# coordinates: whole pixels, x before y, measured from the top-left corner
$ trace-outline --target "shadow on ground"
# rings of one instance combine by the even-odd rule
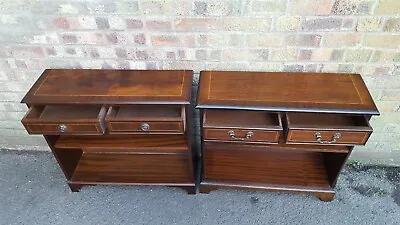
[[[0,224],[63,224],[205,224],[209,225],[218,224],[334,224],[400,224],[400,168],[394,168],[359,166],[348,166],[342,174],[338,182],[336,199],[328,204],[311,196],[276,193],[226,190],[219,190],[206,194],[188,195],[180,189],[161,187],[94,186],[90,187],[83,187],[80,193],[71,193],[58,166],[50,153],[46,152],[30,152],[0,151]]]

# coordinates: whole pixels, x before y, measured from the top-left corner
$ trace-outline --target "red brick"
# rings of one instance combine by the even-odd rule
[[[72,23],[70,18],[69,21],[70,29],[87,29],[92,30],[97,29],[96,17],[86,16],[80,16],[82,17],[78,17],[76,21],[74,19]]]
[[[148,20],[150,21],[146,21],[146,25],[147,29],[152,30],[163,30],[172,29],[172,25],[171,21],[163,20]]]
[[[140,7],[143,14],[147,15],[156,16],[154,15],[169,16],[185,16],[190,14],[191,12],[191,1],[184,0],[164,1],[157,1],[143,0],[145,1],[141,1],[141,3]]]
[[[194,11],[196,15],[200,15],[204,16],[207,15],[207,3],[205,2],[195,1],[194,4]]]
[[[106,33],[105,35],[106,43],[113,44],[124,44],[122,45],[130,44],[135,42],[134,37],[135,36],[128,33],[122,32],[113,32],[111,33]]]
[[[281,42],[282,36],[277,34],[267,34],[263,35],[257,34],[250,34],[252,35],[248,35],[246,41],[248,46],[255,47],[269,47],[280,46]]]
[[[336,0],[335,3],[332,8],[332,14],[343,15],[349,15],[355,13],[358,5],[359,3],[359,1],[341,0]]]
[[[306,0],[308,1],[302,0],[290,0],[289,8],[288,12],[293,15],[329,15],[331,12],[331,10],[335,0]]]
[[[142,45],[146,44],[146,36],[142,33],[143,34],[138,34],[134,35],[134,42],[138,44]]]
[[[389,48],[398,49],[400,45],[400,35],[384,34],[372,34],[370,35],[366,35],[364,39],[364,46],[372,47],[385,48]]]
[[[68,44],[77,43],[77,39],[76,35],[72,34],[61,34],[61,39],[62,43]]]
[[[46,48],[46,51],[47,55],[52,56],[56,56],[57,54],[55,49],[53,48],[55,47],[48,47],[50,48]]]
[[[143,22],[141,20],[137,19],[128,19],[126,20],[127,26],[127,28],[130,29],[142,29],[143,27]]]
[[[300,50],[298,58],[298,60],[310,60],[312,55],[312,50]]]
[[[292,64],[288,65],[284,65],[283,71],[288,72],[302,72],[304,68],[304,65],[296,64]]]
[[[177,30],[188,31],[199,31],[216,30],[220,28],[220,20],[218,19],[213,19],[193,18],[184,18],[182,19],[178,19],[174,20],[175,29]]]
[[[290,35],[285,38],[284,43],[289,46],[308,46],[313,47],[320,46],[320,43],[322,38],[320,35],[316,34],[303,34],[299,35]]]
[[[196,53],[196,59],[199,60],[206,60],[207,58],[207,51],[205,50],[197,50]]]
[[[116,56],[119,58],[127,58],[127,53],[126,49],[122,48],[116,48],[115,51]]]
[[[205,69],[205,65],[204,62],[192,61],[173,61],[171,62],[163,62],[162,69],[168,69],[166,70],[175,69],[181,69],[188,70],[188,69],[192,70],[196,73],[200,72],[200,71]]]
[[[156,36],[152,36],[151,41],[152,45],[157,46],[169,46],[188,47],[194,47],[195,45],[195,40],[194,35],[180,35],[182,36],[174,35],[154,35]]]
[[[146,69],[149,70],[158,70],[159,68],[158,64],[156,63],[158,62],[146,62]]]
[[[242,50],[234,49],[226,49],[222,51],[222,59],[226,61],[248,61],[248,50],[240,49]]]
[[[342,25],[341,29],[344,30],[350,30],[354,29],[355,20],[352,18],[345,18],[344,20],[343,18]]]
[[[328,17],[328,18],[309,19],[302,22],[302,29],[306,31],[321,30],[338,30],[340,29],[342,24],[342,20],[339,18]]]
[[[332,59],[332,54],[334,54],[334,49],[316,49],[312,51],[312,54],[310,59],[313,61],[331,61]]]
[[[61,33],[59,34],[63,43],[68,44],[73,44],[77,43],[82,44],[102,44],[106,43],[106,39],[104,35],[102,33],[98,32],[92,32],[83,31],[79,32],[69,32]]]
[[[170,52],[166,52],[166,59],[169,60],[175,60],[176,58],[175,52],[174,52],[168,51]]]
[[[11,68],[14,69],[43,69],[47,67],[44,63],[43,58],[41,59],[8,59],[7,61]]]
[[[333,47],[339,47],[352,46],[356,46],[361,43],[362,38],[362,34],[356,33],[352,33],[348,34],[344,33],[338,33],[336,34],[328,34],[323,36],[322,46]]]
[[[265,32],[270,30],[271,23],[272,19],[270,18],[256,18],[236,17],[228,17],[223,19],[223,29],[229,31],[256,31]]]
[[[103,44],[105,43],[105,39],[103,34],[98,32],[79,32],[75,33],[77,37],[78,43],[83,44]]]
[[[43,57],[44,55],[44,53],[41,47],[39,46],[19,46],[17,47],[8,47],[6,50],[6,55],[10,57],[21,57],[25,58],[32,57]]]
[[[97,17],[96,20],[96,22],[98,29],[109,29],[110,27],[109,21],[108,18],[102,17]]]
[[[253,50],[250,50],[249,53],[249,60],[254,61],[268,61],[269,51],[268,49],[257,49]]]
[[[65,29],[69,28],[69,24],[67,18],[65,17],[57,17],[53,19],[53,26],[57,28]]]

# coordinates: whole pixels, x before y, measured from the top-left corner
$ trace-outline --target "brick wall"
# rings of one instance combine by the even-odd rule
[[[110,0],[97,1],[93,0],[2,0],[0,4],[0,134],[0,147],[8,149],[31,149],[46,150],[45,143],[41,137],[28,136],[19,122],[26,109],[19,101],[44,68],[93,68],[116,69],[192,69],[197,72],[204,69],[270,71],[348,72],[361,73],[382,113],[381,117],[371,120],[375,131],[366,147],[358,147],[358,151],[383,153],[400,152],[400,0],[210,0],[177,0],[173,1],[123,0],[114,1]]]

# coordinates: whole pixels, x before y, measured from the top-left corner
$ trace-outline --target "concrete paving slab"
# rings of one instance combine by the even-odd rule
[[[72,193],[67,186],[61,171],[50,152],[8,151],[0,151],[0,224],[36,224],[40,225],[53,224],[67,225],[72,224],[190,224],[227,224],[231,225],[238,224],[324,224],[328,225],[357,224],[400,224],[400,169],[395,167],[378,167],[352,166],[346,167],[338,182],[336,199],[329,203],[323,202],[312,196],[277,193],[225,190],[219,190],[206,194],[188,195],[183,190],[164,187],[110,186],[99,186],[83,187],[80,193]]]

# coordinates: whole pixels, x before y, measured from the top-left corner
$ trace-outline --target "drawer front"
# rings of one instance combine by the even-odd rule
[[[110,132],[135,132],[158,133],[183,133],[183,125],[181,121],[171,122],[151,122],[153,121],[148,122],[132,121],[134,122],[126,121],[112,121],[108,122],[108,128]]]
[[[279,138],[280,134],[280,131],[267,131],[263,130],[245,129],[236,129],[210,128],[206,128],[204,131],[205,140],[220,141],[238,142],[249,143],[253,142],[268,143],[278,143]]]
[[[367,131],[348,131],[334,130],[330,131],[322,130],[289,130],[287,138],[287,143],[294,143],[317,144],[338,145],[342,144],[343,145],[364,145],[370,136],[371,132]]]
[[[104,120],[106,112],[106,108],[101,106],[81,105],[50,105],[46,106],[32,106],[22,120],[22,122],[29,134],[50,134],[54,135],[69,134],[104,134]]]
[[[190,169],[189,158],[188,154],[135,154],[131,153],[127,154],[110,154],[88,153],[84,153],[81,158],[75,171],[72,177],[72,181],[100,182],[115,183],[186,183],[193,182],[193,177]]]
[[[91,123],[33,123],[26,122],[28,123],[24,123],[24,125],[29,134],[35,134],[103,134],[104,132],[102,126],[98,123],[95,122]]]

